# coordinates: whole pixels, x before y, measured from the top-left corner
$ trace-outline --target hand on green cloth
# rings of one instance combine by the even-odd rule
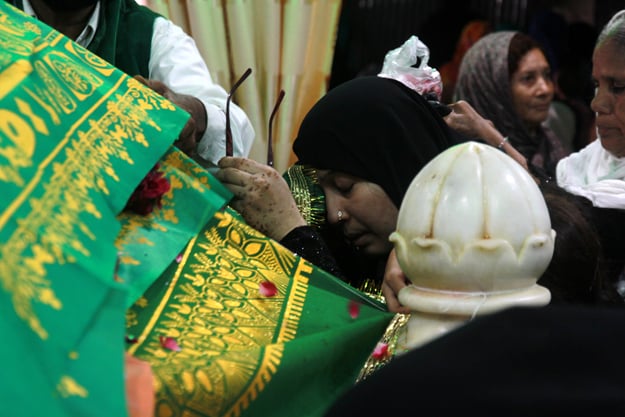
[[[134,78],[190,114],[190,118],[187,121],[174,145],[186,154],[192,157],[195,155],[197,147],[206,129],[207,120],[206,115],[206,111],[201,101],[195,97],[189,95],[179,94],[175,92],[162,82],[145,78],[137,74]]]
[[[242,215],[248,224],[267,236],[279,241],[292,230],[297,227],[306,225],[306,222],[299,211],[286,181],[274,168],[251,159],[232,157],[224,157],[219,162],[219,171],[214,175],[235,195],[230,205]]]

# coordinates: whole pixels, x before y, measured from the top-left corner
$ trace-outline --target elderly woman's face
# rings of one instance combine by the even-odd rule
[[[383,189],[378,185],[347,174],[325,170],[318,170],[319,182],[325,193],[327,214],[327,219],[330,224],[339,226],[347,242],[358,249],[363,253],[374,256],[387,255],[392,250],[392,243],[388,241],[389,236],[396,228],[398,209]]]
[[[619,48],[615,47],[614,41],[607,41],[595,49],[593,56],[593,67],[592,74],[595,85],[595,96],[591,103],[591,108],[596,114],[596,126],[603,148],[617,157],[625,157],[625,56]]]
[[[516,112],[520,118],[528,127],[533,128],[538,126],[547,119],[549,108],[554,96],[554,85],[551,76],[550,67],[543,53],[538,49],[531,49],[520,61],[517,70],[512,76],[510,83],[513,103]]]

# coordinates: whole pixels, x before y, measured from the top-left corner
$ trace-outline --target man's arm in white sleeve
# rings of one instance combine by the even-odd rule
[[[207,120],[206,129],[198,145],[197,154],[204,160],[216,165],[219,160],[226,155],[225,146],[225,132],[226,120],[225,111],[228,92],[219,85],[213,82],[211,75],[193,39],[184,32],[181,28],[165,18],[160,17],[155,20],[153,32],[149,68],[149,77],[162,82],[176,93],[194,96],[203,103],[206,111]],[[255,133],[250,121],[244,111],[231,101],[230,106],[230,121],[233,139],[233,150],[234,156],[248,156],[251,149]]]

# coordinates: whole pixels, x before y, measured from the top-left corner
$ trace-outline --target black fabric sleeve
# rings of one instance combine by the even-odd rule
[[[322,237],[310,226],[300,226],[289,232],[279,243],[296,254],[329,273],[345,281],[344,276]]]

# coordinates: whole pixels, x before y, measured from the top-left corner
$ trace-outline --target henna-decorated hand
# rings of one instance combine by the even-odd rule
[[[272,167],[250,159],[234,157],[224,157],[219,162],[219,171],[214,175],[235,195],[230,205],[243,216],[248,224],[274,240],[280,240],[293,229],[307,224],[298,209],[287,183],[281,175]]]

